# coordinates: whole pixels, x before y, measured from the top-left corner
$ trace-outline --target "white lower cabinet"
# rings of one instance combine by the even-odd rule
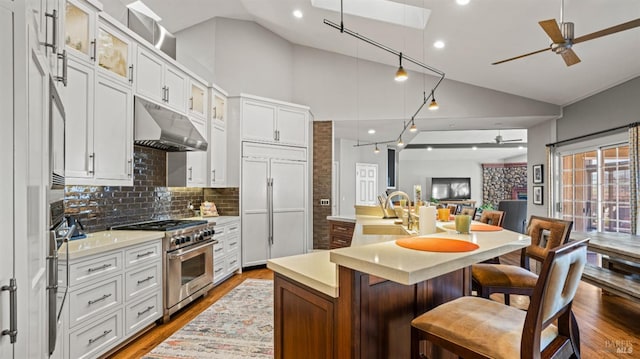
[[[96,358],[108,352],[162,316],[162,248],[161,239],[76,259],[72,259],[67,263],[61,262],[61,267],[68,265],[70,269],[70,284],[68,288],[68,299],[62,312],[60,334],[64,343],[63,357],[71,359],[84,358]]]
[[[240,269],[240,252],[241,238],[240,217],[224,221],[216,221],[214,238],[219,241],[214,246],[214,284],[218,284],[235,273]]]

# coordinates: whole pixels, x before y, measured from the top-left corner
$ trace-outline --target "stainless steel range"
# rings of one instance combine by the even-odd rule
[[[205,220],[163,220],[112,227],[112,230],[136,230],[159,231],[165,232],[163,243],[163,250],[165,254],[163,260],[164,283],[163,287],[164,295],[164,309],[163,322],[167,322],[171,314],[185,306],[198,297],[206,294],[213,286],[213,247],[218,241],[213,239],[214,231],[214,223],[209,223]]]

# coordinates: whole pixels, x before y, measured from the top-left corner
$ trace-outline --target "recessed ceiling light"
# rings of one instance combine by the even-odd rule
[[[427,151],[432,151],[433,149],[430,145],[428,148],[427,146]]]
[[[477,150],[478,149],[477,146],[473,146],[472,149],[473,150]]]
[[[375,134],[376,133],[375,129],[369,129],[368,132],[368,134]]]
[[[521,150],[525,148],[523,146],[519,146],[518,149]]]
[[[469,4],[470,0],[456,0],[456,2],[458,5],[462,5],[463,6]]]
[[[433,45],[436,48],[440,49],[445,47],[445,43],[443,41],[439,40],[437,41],[435,41]]]
[[[297,9],[293,11],[293,16],[297,18],[302,18],[303,16],[303,14],[301,10]]]

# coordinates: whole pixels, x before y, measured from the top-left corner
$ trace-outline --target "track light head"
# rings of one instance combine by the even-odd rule
[[[429,110],[435,110],[439,109],[439,106],[435,99],[434,92],[432,89],[431,93],[431,97],[432,99],[428,107]]]
[[[410,132],[414,132],[414,133],[418,131],[417,126],[415,124],[414,120],[412,120],[412,124],[409,130]]]
[[[397,143],[397,147],[403,147],[404,145],[404,141],[403,143],[402,137],[400,137]]]
[[[399,67],[395,75],[395,81],[400,82],[406,81],[408,78],[408,73],[404,69],[402,65],[402,53],[400,53],[399,58]]]
[[[377,154],[380,152],[380,151],[377,145],[377,143],[375,144],[374,153]]]

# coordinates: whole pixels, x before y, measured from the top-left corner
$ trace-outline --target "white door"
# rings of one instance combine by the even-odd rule
[[[0,59],[0,84],[0,125],[2,129],[0,133],[0,158],[0,168],[7,169],[14,169],[14,150],[13,146],[14,126],[14,115],[13,108],[14,104],[13,63],[13,46],[6,46]],[[13,191],[14,185],[14,177],[8,170],[6,175],[0,176],[0,220],[0,228],[5,228],[0,255],[0,286],[10,285],[10,279],[14,277],[14,243],[15,233],[13,228],[14,218],[14,195]],[[13,41],[13,31],[12,12],[4,2],[0,2],[0,43],[10,45]],[[9,294],[5,291],[0,291],[0,332],[10,328],[10,313]],[[13,347],[8,336],[2,335],[0,339],[0,358],[13,358]]]
[[[242,207],[242,262],[244,267],[262,264],[266,263],[268,252],[268,218],[267,179],[269,175],[269,159],[264,159],[242,158],[242,184],[241,189]]]
[[[283,108],[279,108],[277,116],[277,142],[281,144],[304,146],[307,146],[307,118],[306,111],[300,110],[295,110]]]
[[[207,179],[207,152],[203,151],[192,151],[187,153],[187,186],[192,187],[205,187]],[[190,120],[198,131],[199,131],[203,138],[207,138],[206,131],[206,121],[194,118]],[[210,142],[208,145],[211,146]]]
[[[306,184],[307,162],[272,159],[270,173],[273,183],[273,199],[272,203],[273,221],[273,242],[270,249],[270,258],[274,258],[304,253],[306,233]]]
[[[332,168],[332,195],[331,199],[332,209],[332,215],[338,215],[340,212],[339,203],[340,187],[339,178],[340,180],[339,171],[339,162],[334,160]]]
[[[247,100],[243,102],[242,109],[242,140],[253,140],[275,142],[275,122],[276,110],[275,106]]]
[[[378,165],[376,164],[356,163],[356,205],[377,205],[377,187]]]
[[[94,67],[86,64],[69,55],[68,62],[68,86],[60,88],[60,94],[65,104],[66,119],[65,134],[65,177],[70,178],[88,178],[93,177],[94,166],[93,157],[93,129],[95,77]]]
[[[144,50],[142,46],[138,46],[137,59],[136,63],[135,78],[136,93],[147,97],[159,103],[164,102],[164,82],[163,73],[164,69],[162,60],[157,57],[148,51]]]
[[[167,66],[165,73],[165,85],[167,88],[166,97],[166,101],[169,106],[182,113],[186,113],[187,105],[187,98],[186,94],[187,80],[186,75],[173,67]]]
[[[226,128],[212,124],[211,127],[211,143],[208,145],[212,146],[211,155],[211,185],[216,186],[225,185],[226,179],[226,149],[227,145]]]
[[[48,252],[48,218],[46,214],[48,210],[45,186],[48,182],[48,163],[49,77],[47,59],[39,52],[32,50],[29,57],[28,77],[29,85],[28,90],[27,147],[26,210],[26,243],[28,258],[26,265],[28,282],[22,285],[21,300],[28,301],[29,315],[28,327],[20,333],[22,339],[30,343],[27,347],[28,358],[48,358],[48,350],[47,264],[46,259]],[[35,32],[29,31],[31,37]]]
[[[95,163],[95,175],[96,179],[122,180],[125,186],[129,180],[132,185],[132,164],[133,142],[132,138],[133,124],[133,97],[130,89],[98,74],[95,91],[94,139]]]

